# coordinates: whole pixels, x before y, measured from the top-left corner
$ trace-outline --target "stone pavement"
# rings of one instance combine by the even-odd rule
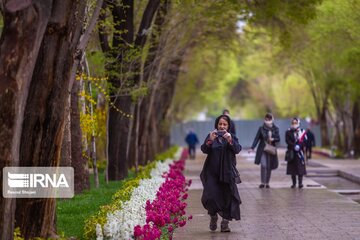
[[[283,160],[283,151],[280,152],[280,167],[273,172],[270,184],[271,189],[259,189],[260,167],[253,164],[254,156],[244,151],[237,158],[237,167],[240,172],[243,183],[238,186],[242,200],[241,211],[242,220],[230,222],[231,233],[222,233],[218,230],[214,232],[209,231],[209,217],[201,203],[202,187],[199,176],[205,157],[198,149],[198,156],[196,160],[188,160],[186,165],[185,174],[188,179],[192,179],[193,183],[189,191],[188,205],[187,212],[193,215],[193,219],[182,228],[176,230],[174,236],[175,240],[179,239],[183,240],[192,239],[212,239],[216,240],[227,239],[281,240],[304,239],[331,239],[335,240],[360,239],[360,205],[353,201],[337,193],[330,191],[325,187],[309,178],[304,179],[305,189],[290,189],[291,181],[290,177],[285,175],[286,165]],[[308,168],[309,175],[314,172],[322,170],[331,174],[333,169],[329,169],[325,166],[318,164],[319,160],[313,160]]]
[[[323,166],[329,168],[327,169],[332,169],[337,171],[339,176],[360,184],[360,160],[335,159],[331,159],[317,158],[315,156],[315,160],[310,160],[315,163],[320,164]]]

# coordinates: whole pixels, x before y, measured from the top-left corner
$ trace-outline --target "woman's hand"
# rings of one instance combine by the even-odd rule
[[[208,134],[210,135],[209,139],[212,141],[214,141],[217,136],[217,130],[216,129],[212,131]]]
[[[230,133],[226,132],[223,136],[230,144],[232,140],[232,137]]]

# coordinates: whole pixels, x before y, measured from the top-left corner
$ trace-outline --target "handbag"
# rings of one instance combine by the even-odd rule
[[[277,148],[274,146],[265,142],[265,146],[264,150],[265,152],[270,154],[272,155],[276,155],[277,153]]]
[[[237,169],[233,164],[232,167],[234,178],[236,184],[238,184],[242,182],[240,176],[240,174]]]
[[[287,150],[285,154],[285,161],[290,162],[294,160],[294,151],[290,150]]]

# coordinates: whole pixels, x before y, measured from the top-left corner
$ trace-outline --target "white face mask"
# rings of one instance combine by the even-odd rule
[[[298,124],[292,124],[291,127],[293,129],[298,129],[300,125]]]
[[[264,120],[264,123],[268,126],[272,126],[273,122],[273,120],[267,121],[269,120]]]

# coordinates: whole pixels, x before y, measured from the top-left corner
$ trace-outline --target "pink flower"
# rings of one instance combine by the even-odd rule
[[[136,227],[135,225],[134,232],[134,236],[137,237],[141,236],[142,235],[142,231],[140,226],[138,224]]]
[[[185,222],[187,221],[183,220],[179,222],[179,226],[182,227],[187,223]]]
[[[188,204],[183,201],[188,198],[187,187],[191,185],[191,179],[187,183],[183,173],[187,151],[184,150],[180,160],[176,161],[172,164],[169,164],[170,168],[168,172],[163,174],[162,177],[165,178],[165,182],[161,185],[156,194],[156,198],[151,202],[147,200],[145,209],[146,213],[146,223],[143,227],[137,225],[134,229],[134,235],[135,239],[153,240],[158,239],[166,232],[162,233],[161,229],[167,229],[167,234],[173,232],[175,227],[183,227],[186,223],[186,219],[191,220],[192,218],[191,214],[187,219],[185,215],[186,214],[185,209]],[[172,239],[171,235],[167,238]]]

